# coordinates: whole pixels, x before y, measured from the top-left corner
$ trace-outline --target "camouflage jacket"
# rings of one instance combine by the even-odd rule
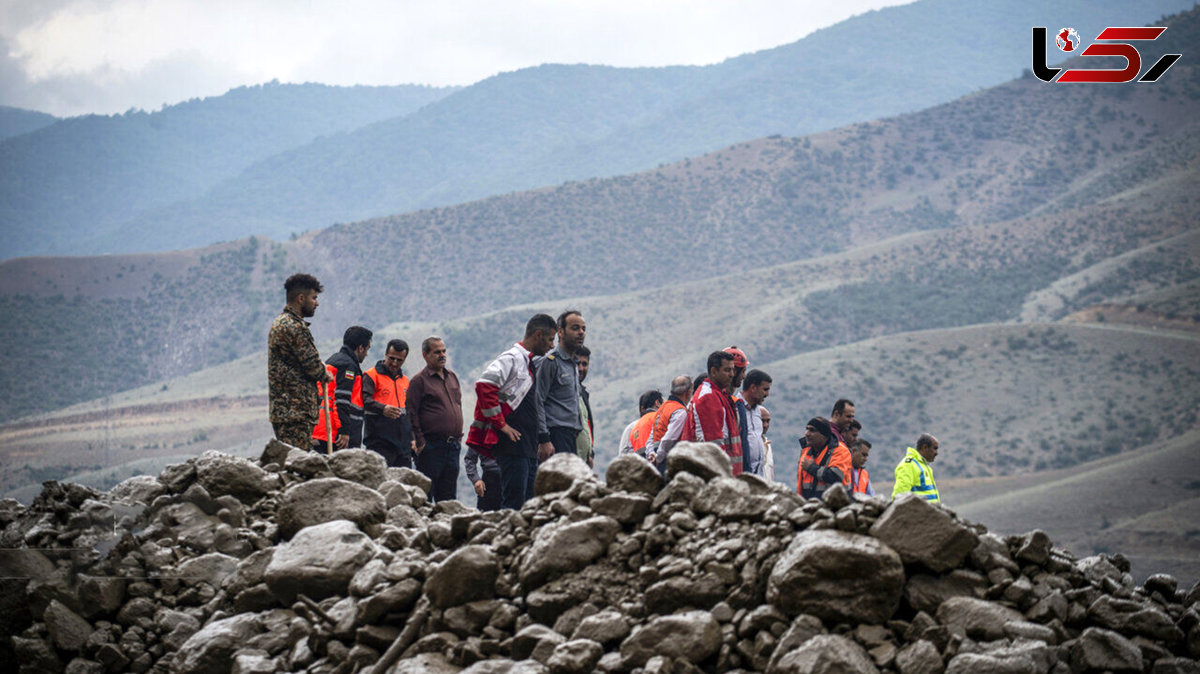
[[[319,400],[317,382],[322,380],[325,370],[307,323],[297,314],[286,309],[274,320],[268,338],[269,415],[271,423],[307,422],[315,425],[318,419]]]

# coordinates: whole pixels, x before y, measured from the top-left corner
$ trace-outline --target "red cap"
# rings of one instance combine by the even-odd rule
[[[734,363],[736,368],[747,368],[749,363],[745,353],[736,346],[732,346],[724,349],[724,352],[732,354],[734,357]]]

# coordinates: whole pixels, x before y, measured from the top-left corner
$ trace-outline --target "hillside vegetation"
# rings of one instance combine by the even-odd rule
[[[199,196],[221,181],[236,176],[253,163],[314,139],[342,134],[379,120],[405,115],[455,90],[417,86],[375,87],[336,87],[314,84],[292,85],[271,84],[238,88],[218,97],[192,100],[151,112],[136,110],[113,116],[91,115],[60,120],[29,133],[0,142],[0,258],[37,254],[101,253],[145,249],[145,244],[120,225],[137,213]],[[111,242],[101,247],[81,243],[101,235]],[[239,236],[201,236],[205,244]],[[194,224],[202,233],[214,230],[214,222]]]
[[[391,113],[375,104],[376,91],[302,90],[251,105],[253,95],[238,89],[225,96],[239,103],[190,122],[194,143],[171,131],[183,113],[81,119],[0,151],[1,172],[24,177],[0,183],[0,220],[11,234],[0,241],[5,256],[53,253],[88,254],[184,248],[259,234],[281,239],[308,229],[549,185],[642,170],[770,134],[802,135],[936,105],[1018,76],[1029,61],[1030,28],[1036,25],[1072,25],[1089,38],[1107,25],[1141,25],[1192,5],[1191,0],[1038,2],[1022,0],[992,6],[948,0],[925,0],[859,15],[789,44],[707,66],[629,69],[579,65],[546,65],[498,75],[435,102],[445,91],[413,90]],[[328,126],[283,138],[273,123],[306,114],[309,110],[333,112],[314,121]]]
[[[177,254],[10,260],[0,265],[0,331],[5,341],[4,372],[18,373],[21,363],[55,360],[77,386],[2,387],[3,418],[58,408],[255,352],[280,304],[279,283],[296,268],[312,271],[327,285],[316,334],[328,340],[354,322],[376,327],[400,320],[442,321],[503,306],[649,289],[784,263],[786,283],[805,285],[803,299],[760,347],[771,359],[891,332],[1016,319],[1030,294],[1120,254],[1189,233],[1195,224],[1200,74],[1185,63],[1152,87],[1077,89],[1067,109],[1053,87],[1025,78],[919,113],[801,138],[767,138],[641,174],[578,183],[328,229],[284,244],[255,238]],[[1195,280],[1196,266],[1184,255],[1167,268],[1134,264],[1129,273],[1153,279],[1168,270],[1171,284]],[[809,269],[800,261],[841,250],[859,263]],[[1197,34],[1196,11],[1171,20],[1178,39]],[[694,310],[698,298],[681,285],[675,292]],[[492,344],[510,332],[486,326]]]
[[[45,113],[8,106],[0,105],[0,140],[30,132],[49,125],[57,121],[56,117]]]

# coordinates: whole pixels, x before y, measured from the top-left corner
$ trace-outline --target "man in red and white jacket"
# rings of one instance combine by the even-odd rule
[[[724,351],[716,351],[709,355],[707,363],[708,377],[695,391],[689,404],[683,432],[682,440],[690,442],[711,442],[717,444],[731,460],[733,475],[741,474],[743,466],[740,429],[738,423],[738,415],[729,396],[726,392],[734,377],[734,355]]]
[[[534,483],[539,459],[543,459],[554,453],[548,433],[540,436],[538,428],[545,428],[544,411],[533,392],[535,384],[531,362],[531,357],[544,355],[553,347],[558,324],[547,314],[537,314],[528,321],[523,339],[501,354],[486,367],[475,386],[477,398],[473,420],[468,431],[466,444],[482,456],[496,459],[501,471],[501,507],[519,509],[534,492]]]

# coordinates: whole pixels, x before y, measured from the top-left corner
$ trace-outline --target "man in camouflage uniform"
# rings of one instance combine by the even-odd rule
[[[318,383],[331,381],[317,350],[307,322],[302,319],[312,317],[318,305],[317,295],[324,289],[316,278],[307,274],[295,274],[287,279],[284,286],[288,303],[273,323],[268,338],[269,415],[276,436],[280,441],[299,448],[308,448],[319,411]]]

